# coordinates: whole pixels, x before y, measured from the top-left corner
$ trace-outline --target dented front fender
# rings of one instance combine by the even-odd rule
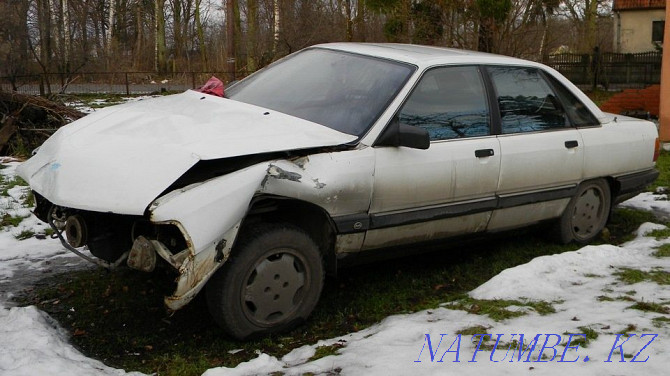
[[[179,309],[191,300],[229,256],[242,222],[246,216],[253,197],[259,194],[269,194],[309,202],[322,208],[332,215],[348,215],[367,211],[371,194],[374,160],[372,150],[359,150],[355,153],[351,152],[325,153],[289,160],[278,160],[262,162],[235,172],[181,188],[171,192],[153,202],[149,208],[150,218],[153,223],[166,223],[175,224],[182,231],[189,249],[186,259],[179,268],[176,293],[166,299],[166,305],[172,309]]]

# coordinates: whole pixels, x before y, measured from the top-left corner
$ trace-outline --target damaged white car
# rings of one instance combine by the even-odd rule
[[[67,248],[106,267],[127,263],[132,268],[150,272],[160,261],[177,270],[176,290],[164,302],[173,311],[185,306],[205,285],[211,314],[228,334],[239,339],[284,330],[306,319],[317,303],[326,271],[335,271],[338,262],[361,252],[478,233],[501,231],[553,220],[560,241],[588,242],[600,234],[615,203],[640,191],[657,177],[655,162],[659,148],[657,129],[652,122],[603,113],[567,79],[544,65],[512,58],[451,49],[391,44],[325,44],[303,50],[281,60],[226,89],[225,98],[194,91],[106,108],[59,129],[18,171],[36,193],[36,216],[52,225]]]

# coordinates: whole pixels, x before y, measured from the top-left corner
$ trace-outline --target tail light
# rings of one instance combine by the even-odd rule
[[[653,161],[656,162],[659,156],[660,152],[660,139],[658,138],[656,138],[655,143],[655,147],[653,157]]]

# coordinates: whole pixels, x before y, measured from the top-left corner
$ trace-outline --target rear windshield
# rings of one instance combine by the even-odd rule
[[[238,83],[226,90],[226,97],[238,101],[274,110],[323,125],[341,132],[360,137],[367,131],[404,85],[416,68],[412,65],[342,52],[320,49],[310,49],[292,55],[273,64]]]

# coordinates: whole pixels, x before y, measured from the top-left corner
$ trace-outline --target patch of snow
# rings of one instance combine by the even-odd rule
[[[86,357],[69,344],[67,333],[59,327],[57,323],[46,314],[33,306],[7,308],[0,305],[0,331],[2,340],[2,350],[0,354],[0,374],[17,376],[22,375],[122,375],[127,374],[122,370],[114,369],[106,366],[101,362]],[[133,376],[139,373],[128,373]]]
[[[110,103],[107,99],[96,99],[86,103],[82,101],[78,100],[67,102],[66,105],[75,109],[76,110],[86,114],[92,113],[103,107],[144,100],[144,99],[156,97],[156,95],[141,95],[143,96],[123,97]]]
[[[667,194],[661,193],[644,192],[620,204],[621,207],[625,207],[654,212],[659,218],[666,220],[670,219],[670,203]]]

